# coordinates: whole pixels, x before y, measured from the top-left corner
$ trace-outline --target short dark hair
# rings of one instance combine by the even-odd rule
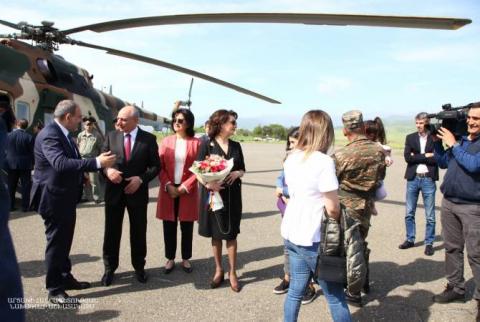
[[[23,119],[18,119],[17,121],[17,125],[22,129],[26,129],[28,126],[28,121],[26,119],[22,118]]]
[[[415,120],[429,120],[428,115],[429,114],[425,112],[421,112],[419,113],[415,116]]]
[[[209,121],[209,128],[208,135],[210,138],[214,138],[221,132],[222,126],[222,125],[227,123],[229,120],[230,116],[232,116],[236,119],[238,118],[238,114],[234,111],[230,110],[221,109],[216,111],[210,116],[208,123]]]
[[[186,132],[187,136],[192,137],[195,135],[194,127],[195,121],[194,115],[191,111],[190,109],[184,108],[180,108],[172,112],[171,117],[171,128],[175,133],[174,124],[175,118],[178,114],[182,114],[184,117],[186,124]]]

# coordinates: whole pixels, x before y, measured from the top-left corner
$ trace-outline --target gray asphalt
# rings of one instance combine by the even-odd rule
[[[124,221],[120,263],[114,283],[111,287],[102,287],[99,282],[103,272],[102,249],[104,222],[103,207],[90,203],[80,205],[77,214],[77,224],[71,255],[74,276],[78,279],[92,282],[93,288],[80,291],[69,291],[70,295],[82,297],[83,305],[76,309],[60,309],[48,306],[46,301],[44,256],[45,240],[43,222],[38,214],[12,212],[10,223],[22,275],[25,297],[31,307],[27,312],[27,321],[101,321],[110,320],[133,321],[282,321],[285,295],[273,295],[272,290],[280,281],[279,277],[283,274],[283,246],[279,231],[281,219],[275,206],[274,185],[284,154],[284,146],[279,144],[245,143],[243,147],[248,171],[244,178],[243,193],[244,212],[239,239],[239,277],[244,289],[238,294],[231,291],[227,280],[223,287],[213,290],[209,288],[214,266],[211,256],[210,240],[199,236],[195,227],[192,265],[194,269],[193,274],[187,274],[177,267],[170,275],[163,274],[164,256],[162,225],[155,217],[157,185],[152,181],[148,214],[148,252],[146,269],[149,276],[148,284],[140,284],[135,279],[130,261],[128,219]],[[404,220],[405,182],[403,175],[405,164],[401,155],[395,152],[393,166],[388,169],[386,181],[387,199],[377,204],[379,215],[373,218],[368,240],[371,250],[371,293],[364,297],[364,308],[350,307],[354,320],[359,321],[473,321],[476,313],[476,302],[471,300],[474,285],[469,265],[465,263],[468,303],[434,304],[431,299],[434,294],[442,291],[445,283],[439,207],[442,195],[437,194],[437,237],[434,247],[436,251],[433,257],[425,257],[422,241],[425,229],[425,219],[421,202],[417,213],[417,247],[400,251],[397,246],[405,239]],[[299,321],[331,321],[325,298],[319,293],[315,301],[301,307]],[[225,268],[228,260],[224,257]]]

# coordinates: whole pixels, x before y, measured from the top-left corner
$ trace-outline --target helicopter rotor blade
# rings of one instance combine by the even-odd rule
[[[0,24],[7,26],[14,29],[20,30],[23,28],[17,24],[2,20],[0,20]]]
[[[131,59],[159,66],[186,74],[209,81],[214,83],[237,91],[247,95],[252,96],[257,98],[271,103],[280,104],[280,102],[268,97],[236,85],[213,77],[199,72],[176,65],[166,62],[152,58],[136,54],[115,49],[96,45],[83,42],[79,41],[72,40],[71,43],[72,44],[95,49],[104,50],[109,54]]]
[[[191,101],[191,97],[192,89],[194,80],[193,76],[190,83],[190,84],[188,96],[188,101]]]
[[[358,15],[346,14],[321,14],[299,13],[213,13],[211,14],[195,14],[173,15],[143,17],[110,21],[87,25],[61,31],[66,35],[87,30],[98,32],[103,32],[124,29],[148,26],[182,24],[215,23],[283,23],[317,25],[324,25],[345,26],[349,25],[360,26],[392,27],[411,28],[438,29],[447,29],[454,30],[472,22],[470,19],[456,18],[423,17],[407,16]]]

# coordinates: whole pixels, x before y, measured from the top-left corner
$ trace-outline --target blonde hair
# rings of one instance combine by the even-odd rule
[[[325,112],[321,110],[309,110],[303,117],[300,125],[298,142],[296,148],[305,152],[305,157],[308,157],[313,151],[319,151],[326,154],[329,149],[334,143],[334,131],[332,122],[330,116]]]

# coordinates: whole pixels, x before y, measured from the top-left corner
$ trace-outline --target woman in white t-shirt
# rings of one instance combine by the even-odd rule
[[[281,228],[281,234],[285,241],[285,246],[289,253],[290,267],[290,284],[288,294],[284,304],[284,321],[296,321],[299,313],[301,299],[310,277],[311,273],[315,272],[320,238],[321,220],[324,206],[328,216],[337,219],[340,215],[340,209],[337,191],[338,187],[334,162],[326,153],[333,143],[334,139],[334,132],[332,122],[328,114],[320,110],[311,110],[304,115],[300,127],[300,132],[296,149],[290,154],[284,164],[285,180],[289,188],[290,199],[286,209]],[[350,313],[345,299],[343,284],[318,280],[329,306],[333,321],[351,321]]]

